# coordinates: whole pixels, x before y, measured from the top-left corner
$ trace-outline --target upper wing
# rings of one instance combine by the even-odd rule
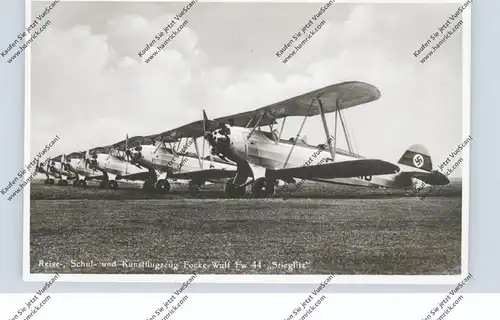
[[[110,145],[106,146],[96,147],[88,150],[89,152],[89,154],[97,154],[102,153],[106,154],[110,153],[113,147],[112,145]]]
[[[63,156],[62,154],[60,155],[59,155],[51,159],[52,161],[61,162],[61,160]]]
[[[347,161],[328,163],[327,164],[289,168],[274,170],[268,170],[266,175],[271,178],[279,178],[285,181],[290,178],[312,179],[319,178],[329,179],[334,178],[344,178],[361,176],[378,175],[398,173],[400,170],[399,166],[393,164],[385,161],[374,159],[359,159]]]
[[[372,85],[362,82],[352,81],[354,82],[345,82],[332,85],[319,89],[276,103],[251,111],[236,114],[215,119],[209,122],[210,127],[214,127],[220,124],[227,124],[240,127],[251,126],[255,126],[261,117],[263,117],[259,124],[261,126],[277,123],[275,120],[289,116],[314,116],[320,114],[318,101],[314,98],[320,98],[326,113],[337,111],[337,101],[339,110],[344,109],[379,99],[380,97],[380,91]],[[197,138],[204,135],[203,121],[199,120],[183,126],[151,136],[163,137],[165,141],[175,141],[182,138]]]
[[[323,105],[325,113],[333,112],[337,110],[337,102],[339,110],[348,108],[376,100],[380,98],[380,92],[375,86],[362,82],[353,81],[335,84],[319,89],[276,103],[251,111],[215,119],[216,122],[228,124],[241,127],[250,126],[255,126],[262,115],[264,115],[258,126],[265,126],[275,123],[275,120],[289,116],[312,116],[320,114],[318,101],[314,98],[320,99]]]
[[[154,140],[152,136],[136,136],[129,138],[124,140],[111,145],[111,148],[116,149],[121,151],[125,151],[125,147],[127,144],[127,148],[132,148],[140,145],[149,144],[154,144]]]
[[[69,154],[66,155],[66,158],[69,159],[83,159],[85,154],[85,151],[80,151],[78,152],[73,152]]]
[[[177,179],[185,179],[201,181],[206,181],[212,179],[220,179],[231,178],[235,176],[236,170],[209,169],[208,169],[204,170],[200,170],[187,172],[176,173],[168,176]]]
[[[193,122],[171,130],[166,131],[156,135],[154,135],[158,137],[162,137],[164,142],[173,142],[178,140],[182,138],[196,138],[200,137],[204,135],[203,120],[199,120],[194,122]]]

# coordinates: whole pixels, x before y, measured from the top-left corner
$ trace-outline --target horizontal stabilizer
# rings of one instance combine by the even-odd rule
[[[200,170],[187,172],[177,173],[172,174],[167,177],[170,178],[174,178],[176,179],[187,180],[206,181],[212,179],[220,179],[231,178],[236,175],[236,170],[232,170],[210,169],[205,170]]]
[[[316,179],[321,178],[325,179],[338,178],[344,178],[364,176],[390,174],[399,173],[399,167],[389,162],[373,159],[359,159],[349,161],[329,163],[320,165],[309,166],[272,170],[268,170],[266,176],[269,178],[276,178],[284,180],[291,178],[312,179]]]
[[[429,185],[439,186],[443,185],[447,185],[451,182],[450,181],[444,174],[436,170],[433,171],[428,173],[426,172],[403,172],[402,174],[410,176],[410,177],[418,179]]]

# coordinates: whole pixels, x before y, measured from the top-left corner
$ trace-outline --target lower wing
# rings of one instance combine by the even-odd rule
[[[123,179],[127,180],[131,180],[135,181],[136,180],[140,180],[144,181],[150,178],[151,176],[151,174],[150,173],[146,171],[147,172],[143,172],[127,175],[123,175],[118,179],[115,180],[119,180]]]
[[[215,179],[222,179],[231,178],[235,176],[237,170],[208,169],[206,170],[200,170],[187,172],[175,173],[167,177],[177,179],[186,180],[205,181]]]
[[[359,159],[347,161],[330,163],[318,165],[289,168],[274,170],[268,170],[266,174],[268,178],[287,180],[291,178],[312,179],[321,178],[325,179],[340,178],[345,178],[361,176],[378,175],[399,173],[400,169],[399,166],[382,160],[372,159]]]

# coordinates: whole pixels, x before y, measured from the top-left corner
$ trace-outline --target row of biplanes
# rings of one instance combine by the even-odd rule
[[[297,179],[365,187],[400,188],[405,189],[449,184],[449,180],[441,173],[432,169],[432,161],[426,149],[420,145],[413,145],[405,151],[397,163],[363,157],[353,152],[347,133],[345,134],[348,150],[337,148],[337,127],[339,122],[346,133],[342,110],[376,100],[381,96],[377,87],[361,82],[345,82],[325,87],[293,98],[251,111],[209,120],[203,110],[203,120],[199,120],[169,131],[153,135],[128,138],[115,144],[66,154],[50,159],[46,165],[38,165],[37,170],[47,176],[45,183],[52,184],[58,179],[58,184],[68,184],[69,179],[75,186],[86,187],[89,180],[101,180],[98,187],[116,189],[120,180],[143,180],[143,190],[165,193],[170,191],[170,181],[180,180],[188,182],[189,189],[194,190],[207,183],[225,180],[225,189],[229,197],[240,197],[245,194],[247,186],[251,186],[254,197],[265,197],[273,194],[278,184],[297,183]],[[326,137],[326,144],[314,146],[299,138],[307,119],[318,114],[321,118]],[[296,137],[287,140],[280,138],[287,117],[304,117]],[[335,116],[334,130],[330,133],[325,114],[334,112]],[[205,156],[205,141],[210,145],[210,154]],[[193,145],[196,153],[187,151],[186,144]],[[282,120],[281,129],[274,128]],[[198,138],[202,139],[201,154]]]

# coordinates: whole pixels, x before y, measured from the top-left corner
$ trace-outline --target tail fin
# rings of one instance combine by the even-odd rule
[[[398,164],[401,164],[424,170],[431,172],[432,170],[432,161],[428,151],[424,146],[416,144],[409,147],[404,153],[398,162]]]

